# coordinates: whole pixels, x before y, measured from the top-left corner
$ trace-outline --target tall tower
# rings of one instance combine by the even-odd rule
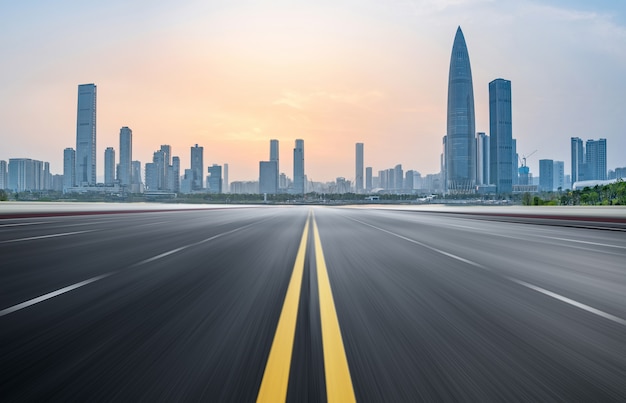
[[[276,175],[275,184],[276,189],[275,193],[278,193],[279,185],[280,166],[279,163],[279,141],[276,139],[272,139],[270,142],[270,157],[269,162],[275,162],[275,177]]]
[[[115,150],[111,147],[106,147],[104,155],[104,170],[105,168],[104,177],[104,181],[105,185],[110,186],[114,184],[115,178]]]
[[[457,28],[451,55],[449,74],[447,117],[447,142],[445,162],[446,166],[446,178],[448,193],[469,193],[474,192],[476,174],[475,163],[476,156],[475,149],[475,120],[473,87],[469,55],[464,37],[461,28]]]
[[[132,170],[131,166],[132,158],[132,130],[127,127],[122,127],[120,130],[120,146],[119,169],[119,175],[118,179],[121,186],[131,186]]]
[[[584,149],[582,139],[578,137],[571,137],[571,183],[572,189],[575,182],[579,181],[579,176],[584,176],[584,174],[580,175],[582,170],[582,166],[584,162]]]
[[[364,186],[363,183],[364,159],[364,143],[356,143],[356,163],[355,170],[356,168],[355,175],[355,187],[356,193],[363,193]]]
[[[76,154],[74,148],[65,148],[63,156],[64,156],[63,169],[63,191],[66,192],[66,190],[70,188],[75,187],[75,182]]]
[[[192,181],[192,190],[201,190],[203,187],[203,175],[204,171],[203,156],[203,147],[199,147],[197,143],[195,146],[191,148],[191,169],[193,174]]]
[[[496,79],[489,83],[489,109],[490,143],[490,179],[496,186],[497,193],[511,193],[512,191],[514,166],[513,168],[513,160],[512,115],[511,100],[511,81],[502,79]]]
[[[83,84],[78,86],[77,119],[76,158],[76,178],[75,182],[77,186],[85,186],[96,185],[96,84]]]
[[[585,157],[586,167],[587,165],[586,179],[591,180],[606,180],[607,178],[606,144],[606,139],[602,139],[596,140],[587,140],[586,144]]]
[[[294,155],[294,162],[293,169],[294,171],[293,188],[295,194],[303,195],[305,191],[304,170],[304,140],[298,138],[295,142]]]

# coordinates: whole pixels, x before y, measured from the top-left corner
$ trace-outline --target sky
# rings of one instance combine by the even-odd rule
[[[190,146],[203,145],[205,165],[229,163],[230,180],[258,180],[259,161],[269,159],[269,139],[280,140],[280,170],[293,177],[292,159],[295,139],[305,139],[305,171],[311,181],[329,181],[339,177],[354,179],[355,142],[365,143],[365,166],[372,166],[375,172],[401,164],[424,175],[439,172],[442,137],[446,131],[447,83],[451,49],[457,26],[463,29],[470,56],[476,109],[476,130],[488,132],[488,83],[497,77],[512,80],[513,133],[520,156],[533,154],[527,163],[536,177],[540,158],[564,161],[566,174],[570,171],[570,137],[607,138],[608,169],[626,166],[626,6],[624,1],[443,0],[195,1],[0,1],[0,160],[22,157],[50,161],[52,173],[62,173],[63,148],[76,146],[76,107],[78,83],[97,84],[97,172],[102,179],[105,147],[114,146],[119,159],[119,130],[123,125],[133,129],[133,159],[146,164],[162,143],[171,145],[183,168],[190,168]]]

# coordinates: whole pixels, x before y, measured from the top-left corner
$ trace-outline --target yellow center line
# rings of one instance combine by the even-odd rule
[[[286,400],[292,354],[294,342],[297,317],[304,267],[309,228],[310,213],[306,221],[290,281],[272,345],[259,392],[256,402],[282,402]]]
[[[342,402],[356,402],[350,374],[339,325],[322,248],[316,221],[313,216],[313,225],[319,296],[321,324],[327,398],[328,403]]]

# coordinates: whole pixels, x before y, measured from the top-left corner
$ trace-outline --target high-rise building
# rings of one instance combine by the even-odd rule
[[[141,171],[141,161],[131,161],[131,193],[139,193],[143,192],[143,183],[141,179],[142,178]]]
[[[208,167],[208,173],[209,175],[207,179],[207,188],[210,193],[222,193],[222,166],[216,164],[212,164],[214,165]]]
[[[305,183],[304,160],[304,140],[300,139],[295,140],[294,157],[294,162],[293,169],[294,173],[293,184],[293,191],[295,194],[302,195],[305,193]]]
[[[229,164],[224,162],[223,167],[224,168],[223,175],[223,187],[222,192],[225,193],[230,193],[229,176]]]
[[[75,182],[77,186],[96,186],[96,100],[97,96],[95,84],[83,84],[78,86],[77,119],[76,152],[76,166],[75,170],[76,176]]]
[[[554,187],[554,161],[550,159],[543,159],[539,161],[539,191],[553,191]]]
[[[356,154],[355,189],[356,193],[363,193],[363,181],[364,159],[364,143],[356,143]]]
[[[153,163],[145,163],[145,186],[148,191],[155,191],[159,189],[159,171],[157,163],[151,162]]]
[[[573,189],[573,184],[579,180],[579,176],[582,176],[584,180],[584,174],[581,169],[584,162],[584,149],[582,139],[578,137],[571,137],[571,184]],[[582,173],[583,175],[579,175]]]
[[[397,192],[401,192],[403,190],[404,180],[404,172],[401,164],[398,164],[394,167],[393,172],[393,176],[395,180],[394,183],[393,187]]]
[[[199,147],[197,143],[195,146],[191,148],[191,169],[193,174],[192,183],[192,190],[201,190],[203,187],[203,174],[204,170],[203,157],[203,147]]]
[[[598,140],[587,140],[585,153],[586,171],[586,180],[607,180],[606,140],[602,138]]]
[[[170,179],[169,175],[172,171],[171,166],[172,166],[171,155],[171,145],[161,145],[160,151],[162,151],[164,155],[163,173],[164,181],[163,189],[172,191],[173,189],[170,188],[170,185],[173,185],[173,181]]]
[[[280,170],[279,157],[279,142],[277,139],[274,139],[270,140],[270,156],[269,160],[272,161],[276,161],[277,163],[277,169]]]
[[[150,190],[167,190],[167,186],[168,184],[166,178],[167,169],[166,156],[166,152],[161,149],[153,152],[153,164],[155,164],[155,167],[150,169],[155,169],[154,175],[156,182],[153,182],[151,188],[148,184]],[[156,183],[156,187],[154,186]]]
[[[172,158],[172,177],[171,179],[172,187],[170,190],[177,193],[180,192],[180,159],[177,155]]]
[[[512,157],[511,155],[512,163],[512,182],[514,186],[520,184],[520,168],[519,163],[520,159],[517,150],[517,141],[514,137],[512,140]]]
[[[458,26],[453,45],[450,62],[448,92],[447,119],[447,143],[445,160],[448,192],[453,193],[471,193],[475,191],[475,181],[476,175],[475,160],[476,156],[475,147],[475,121],[474,102],[472,78],[469,55],[462,30]]]
[[[372,188],[373,190],[373,177],[372,175],[373,171],[372,167],[366,167],[365,172],[366,172],[365,177],[365,185],[366,191],[370,192]]]
[[[110,186],[114,184],[115,180],[115,150],[111,147],[106,147],[104,155],[104,181],[105,185]]]
[[[3,190],[8,188],[8,166],[7,161],[1,160],[0,161],[0,190]]]
[[[510,80],[496,79],[489,83],[489,111],[490,133],[490,179],[492,183],[496,185],[496,193],[512,193],[513,178],[514,166],[513,168],[512,131],[511,85]]]
[[[120,130],[120,150],[118,174],[118,179],[121,186],[130,186],[132,182],[132,170],[131,166],[132,158],[132,130],[127,127],[122,127]]]
[[[483,132],[479,132],[476,139],[477,143],[476,149],[477,153],[476,165],[477,169],[477,176],[476,180],[477,184],[484,185],[490,184],[490,172],[489,174],[490,166],[490,137]]]
[[[260,169],[259,180],[259,192],[262,194],[278,194],[278,178],[277,174],[278,168],[278,161],[261,161],[259,171]]]
[[[7,180],[7,189],[15,192],[30,191],[37,191],[45,189],[44,169],[44,162],[27,158],[11,158],[8,163]]]
[[[553,179],[553,190],[565,189],[564,161],[554,161],[554,165],[553,172],[554,172]]]
[[[74,148],[64,148],[63,171],[63,192],[70,188],[75,187],[75,178],[76,156]]]

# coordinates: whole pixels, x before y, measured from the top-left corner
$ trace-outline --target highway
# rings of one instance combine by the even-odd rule
[[[626,401],[626,230],[622,224],[584,222],[576,227],[548,217],[527,219],[404,210],[400,208],[297,206],[252,206],[237,208],[54,216],[0,218],[0,401],[243,401],[293,402],[542,401]]]

